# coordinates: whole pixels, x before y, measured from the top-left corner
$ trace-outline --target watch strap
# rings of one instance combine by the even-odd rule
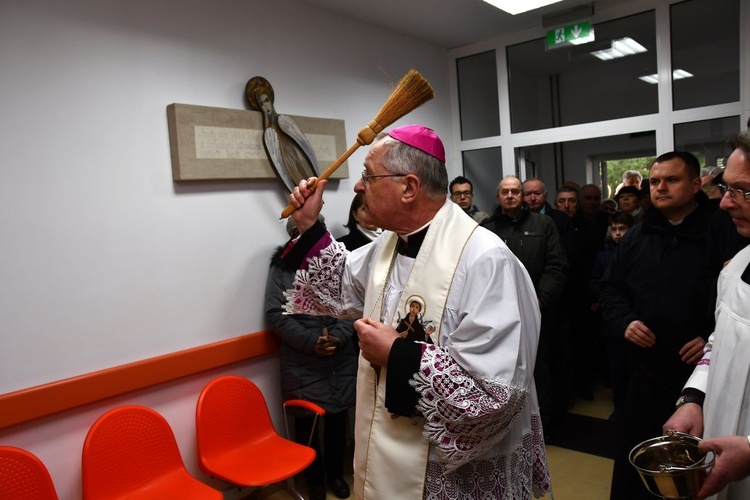
[[[682,406],[687,403],[693,403],[698,405],[702,407],[704,399],[702,396],[690,393],[683,393],[677,400],[675,406],[676,409]]]

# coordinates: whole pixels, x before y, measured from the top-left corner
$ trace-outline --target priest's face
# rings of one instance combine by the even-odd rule
[[[412,301],[410,305],[410,315],[413,317],[417,317],[419,314],[421,310],[421,306],[418,302],[414,301]]]
[[[720,203],[720,207],[729,213],[737,229],[738,233],[745,237],[750,237],[750,197],[745,198],[742,193],[750,191],[750,158],[739,149],[735,149],[728,159],[726,168],[723,176],[723,180],[725,184],[733,189],[734,193],[726,192],[723,197]]]
[[[362,224],[389,230],[397,230],[391,222],[398,218],[401,207],[402,181],[405,175],[395,174],[388,171],[382,161],[384,147],[382,141],[372,145],[365,158],[365,171],[361,179],[356,183],[354,188],[355,192],[363,194],[363,204],[360,211]]]

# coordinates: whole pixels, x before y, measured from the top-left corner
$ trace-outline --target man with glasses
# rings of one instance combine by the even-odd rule
[[[464,210],[466,214],[473,218],[477,223],[481,223],[489,217],[487,213],[480,211],[476,205],[473,205],[473,185],[470,180],[462,176],[457,176],[450,184],[449,188],[452,201],[460,206]]]
[[[518,260],[495,234],[477,225],[458,205],[447,199],[448,182],[443,143],[431,129],[418,125],[407,125],[378,136],[365,157],[365,170],[354,191],[364,194],[364,221],[385,230],[373,243],[348,253],[318,221],[326,181],[313,178],[301,181],[289,197],[301,236],[288,244],[284,260],[298,269],[293,289],[287,291],[287,312],[363,318],[354,322],[361,350],[357,379],[354,474],[354,493],[359,499],[431,498],[529,498],[550,492],[549,476],[533,376],[539,331],[540,315],[533,284]],[[395,330],[415,300],[421,305],[419,319],[431,341],[421,343],[400,336]]]
[[[718,284],[718,299],[716,305],[716,326],[706,345],[703,356],[685,385],[677,404],[677,409],[664,426],[665,431],[671,429],[704,437],[700,445],[701,450],[715,452],[716,461],[696,498],[703,498],[717,493],[720,500],[746,499],[750,496],[750,419],[747,403],[747,388],[750,381],[750,260],[750,247],[745,247],[726,266],[721,273]],[[724,194],[719,207],[730,215],[738,233],[745,238],[750,238],[750,136],[747,132],[731,138],[730,145],[733,149],[723,175]]]
[[[653,208],[647,211],[641,224],[634,226],[620,241],[601,283],[600,296],[602,318],[624,337],[623,346],[628,356],[628,383],[624,414],[620,423],[611,490],[611,500],[632,500],[653,498],[628,460],[629,451],[641,442],[659,435],[665,422],[674,411],[674,404],[693,368],[702,356],[705,339],[712,328],[709,310],[709,282],[702,271],[707,259],[707,230],[711,209],[708,199],[701,189],[700,166],[695,156],[687,152],[675,151],[658,156],[650,169],[649,182]]]

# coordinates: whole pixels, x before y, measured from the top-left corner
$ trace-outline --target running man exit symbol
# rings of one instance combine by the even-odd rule
[[[555,48],[561,46],[566,46],[572,44],[580,44],[589,42],[594,40],[594,34],[589,21],[584,21],[575,24],[554,29],[547,31],[546,44],[548,48]]]

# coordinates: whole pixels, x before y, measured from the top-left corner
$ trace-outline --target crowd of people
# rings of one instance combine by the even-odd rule
[[[707,438],[700,446],[717,454],[716,463],[700,493],[701,497],[721,491],[722,499],[750,498],[750,417],[744,395],[750,375],[750,357],[743,355],[750,329],[750,215],[750,135],[736,135],[725,171],[704,172],[694,155],[679,150],[656,157],[645,180],[638,171],[626,171],[614,197],[603,200],[600,186],[567,182],[557,188],[551,205],[543,180],[503,177],[496,188],[497,207],[487,214],[474,205],[472,181],[462,175],[448,183],[443,144],[430,128],[411,124],[379,135],[369,150],[350,210],[346,235],[336,240],[320,219],[326,180],[303,179],[289,197],[293,207],[291,239],[276,251],[271,267],[266,311],[272,327],[282,340],[281,360],[283,397],[305,397],[329,407],[323,427],[323,447],[316,443],[320,457],[306,475],[312,498],[325,498],[325,484],[341,499],[350,495],[341,473],[347,409],[354,406],[354,493],[357,498],[481,498],[524,499],[552,492],[545,451],[575,398],[592,400],[597,383],[612,387],[617,440],[611,499],[652,498],[627,458],[632,447],[671,429]],[[301,417],[297,435],[310,431]]]

